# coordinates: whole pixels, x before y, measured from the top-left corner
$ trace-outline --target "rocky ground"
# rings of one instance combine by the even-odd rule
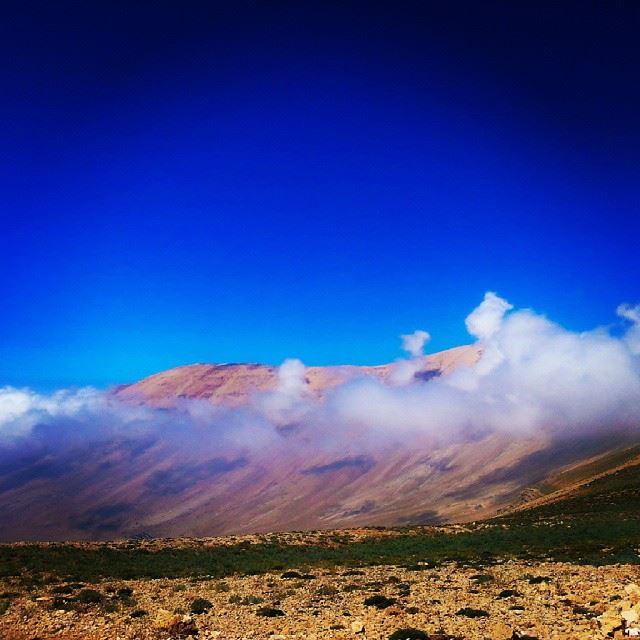
[[[399,629],[419,629],[432,638],[452,638],[506,640],[511,638],[576,639],[623,637],[625,625],[631,635],[640,613],[640,566],[623,565],[599,567],[558,563],[530,563],[510,561],[478,569],[450,563],[436,568],[417,566],[410,569],[391,566],[356,569],[337,568],[307,571],[299,566],[271,574],[213,579],[173,579],[114,581],[86,584],[59,582],[34,586],[17,577],[0,582],[0,635],[3,640],[28,640],[56,638],[63,640],[163,640],[196,636],[200,640],[234,640],[244,638],[339,640],[386,639]],[[426,637],[407,631],[393,636],[394,640]]]

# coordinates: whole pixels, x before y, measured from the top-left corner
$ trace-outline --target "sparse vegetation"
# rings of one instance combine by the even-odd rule
[[[76,595],[76,601],[81,604],[98,604],[102,603],[104,596],[100,592],[93,589],[83,589]]]
[[[429,636],[426,632],[413,628],[403,628],[395,631],[389,636],[389,640],[429,640]]]
[[[488,582],[492,582],[494,579],[492,575],[488,574],[477,574],[469,578],[477,584],[484,584]]]
[[[213,605],[209,600],[202,598],[197,598],[192,601],[190,609],[191,613],[197,615],[204,613],[211,609]]]
[[[471,618],[488,617],[489,613],[485,610],[468,607],[460,608],[456,613],[458,615],[463,616]]]
[[[248,595],[250,596],[241,596],[233,594],[229,599],[229,604],[233,604],[244,605],[242,606],[261,604],[265,600],[259,596]]]
[[[370,607],[374,607],[380,609],[384,609],[395,604],[397,600],[381,595],[375,595],[370,597],[369,597],[364,600],[364,605]]]
[[[264,617],[279,617],[285,615],[284,611],[280,609],[268,607],[263,607],[256,610],[256,615]]]
[[[292,571],[287,571],[283,573],[279,576],[283,579],[301,579],[303,576],[299,572],[291,570]]]

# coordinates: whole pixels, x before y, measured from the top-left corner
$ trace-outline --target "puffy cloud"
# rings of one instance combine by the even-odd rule
[[[490,291],[467,319],[468,330],[481,342],[482,354],[475,366],[460,368],[448,376],[395,388],[370,380],[356,382],[337,390],[329,400],[334,420],[353,424],[397,438],[424,434],[439,439],[459,439],[472,433],[496,431],[525,435],[541,432],[557,437],[640,427],[640,361],[630,336],[636,324],[620,339],[600,328],[580,333],[570,331],[530,310],[513,311],[513,305]]]
[[[619,316],[626,319],[635,324],[640,324],[640,304],[634,306],[627,304],[622,304],[617,307],[616,311]]]
[[[492,291],[485,293],[484,299],[480,305],[467,317],[465,322],[468,332],[473,336],[482,341],[488,340],[500,329],[505,313],[514,307],[505,300],[499,297]]]
[[[391,373],[390,380],[391,384],[399,386],[408,384],[414,381],[415,374],[423,368],[424,364],[424,356],[423,352],[425,344],[431,339],[430,334],[423,330],[416,330],[411,334],[401,335],[402,347],[411,357],[410,359],[403,359],[397,360]]]
[[[621,304],[616,310],[618,315],[632,323],[628,329],[623,339],[627,344],[630,350],[636,355],[640,355],[640,304],[633,306],[626,304]]]
[[[389,444],[412,447],[417,437],[448,442],[495,431],[526,435],[540,432],[559,437],[640,427],[640,365],[639,308],[624,304],[617,312],[632,325],[619,337],[600,327],[586,332],[572,332],[531,310],[518,310],[491,291],[465,321],[470,333],[481,343],[482,353],[478,363],[426,381],[414,376],[424,365],[423,347],[429,336],[424,330],[402,337],[404,347],[413,357],[395,364],[390,384],[364,377],[344,383],[319,398],[310,393],[303,362],[288,359],[279,367],[277,384],[273,391],[256,394],[252,402],[241,408],[215,407],[204,401],[181,400],[173,411],[121,403],[110,393],[91,389],[63,390],[47,395],[8,387],[0,390],[0,449],[45,443],[49,447],[71,447],[79,442],[118,437],[151,437],[168,442],[188,455],[261,454],[280,446],[311,454],[321,447],[343,452],[355,444],[366,450]]]
[[[401,336],[402,344],[402,348],[413,357],[416,358],[422,356],[424,347],[431,337],[428,332],[421,330],[416,330],[411,334],[403,335]]]
[[[254,399],[253,405],[256,410],[267,418],[275,427],[287,427],[300,422],[308,411],[312,399],[306,378],[306,369],[303,363],[297,359],[286,359],[278,369],[278,376],[277,385],[274,391],[257,395]]]

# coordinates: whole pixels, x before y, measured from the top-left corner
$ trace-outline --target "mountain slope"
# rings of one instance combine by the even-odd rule
[[[615,510],[623,517],[627,514],[634,513],[636,518],[640,516],[640,445],[633,445],[614,450],[567,466],[550,475],[544,482],[530,490],[530,495],[541,494],[503,511],[502,516],[526,519],[550,517],[554,515],[565,518],[588,514],[592,517],[601,515],[603,507],[608,511]]]
[[[181,442],[181,425],[165,426],[153,433],[130,431],[91,442],[80,438],[76,447],[50,448],[10,462],[0,470],[0,540],[37,539],[109,539],[146,532],[154,536],[201,536],[291,530],[472,521],[489,517],[529,496],[538,497],[568,481],[582,463],[610,465],[601,454],[618,451],[627,444],[622,438],[590,438],[567,446],[540,434],[514,437],[503,432],[469,434],[467,439],[441,442],[426,436],[364,440],[356,434],[341,433],[340,447],[326,446],[321,439],[309,445],[305,431],[280,431],[263,444],[255,443],[250,452],[227,446],[215,430],[200,428],[188,443]],[[273,389],[279,382],[276,368],[256,364],[197,365],[175,368],[114,390],[114,396],[131,407],[157,407],[163,420],[174,415],[169,409],[183,398],[206,401],[224,410],[245,406],[255,394]],[[322,402],[322,396],[339,383],[364,375],[386,382],[393,373],[394,364],[374,367],[309,367],[305,372],[310,391]],[[476,347],[462,347],[426,357],[415,377],[427,386],[430,379],[474,363],[480,354]]]

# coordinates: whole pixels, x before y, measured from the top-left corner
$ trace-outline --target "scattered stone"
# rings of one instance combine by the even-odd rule
[[[540,640],[602,640],[640,637],[640,593],[637,566],[623,564],[597,567],[564,563],[536,563],[516,560],[490,564],[493,580],[477,583],[478,567],[466,567],[450,561],[419,575],[402,566],[372,566],[361,569],[357,575],[342,576],[344,569],[315,569],[315,581],[298,578],[290,581],[277,579],[284,567],[276,574],[225,576],[223,589],[219,577],[119,581],[113,578],[87,587],[101,596],[100,602],[77,602],[77,597],[85,585],[72,589],[69,582],[48,579],[24,587],[20,577],[0,577],[0,603],[12,603],[0,618],[0,638],[59,640],[188,640],[197,634],[200,640],[335,640],[387,640],[394,631],[417,629],[433,640],[525,640],[536,637]],[[214,605],[200,614],[186,615],[198,597]],[[398,601],[381,607],[363,602],[370,599],[381,604],[396,597]],[[356,590],[345,590],[346,585],[353,585]]]
[[[197,635],[198,631],[196,626],[191,616],[175,614],[161,608],[156,615],[154,622],[156,628],[167,633],[173,638],[185,638],[191,636]]]
[[[510,626],[501,621],[494,623],[490,626],[491,636],[492,640],[511,640],[512,636],[512,630]]]
[[[621,612],[621,617],[624,621],[627,627],[633,623],[637,622],[639,618],[638,611],[635,609],[631,608]]]
[[[507,590],[503,590],[498,594],[497,598],[500,599],[504,599],[512,597],[518,597],[521,595],[518,591],[511,589],[505,589]]]
[[[359,633],[364,633],[365,629],[364,623],[360,620],[353,620],[350,625],[352,633],[358,634]]]

